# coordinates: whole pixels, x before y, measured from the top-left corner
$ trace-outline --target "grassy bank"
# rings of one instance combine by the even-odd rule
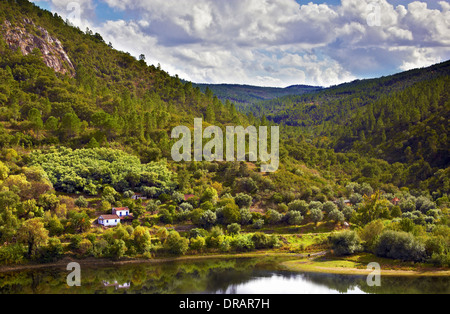
[[[404,262],[400,261],[381,258],[377,257],[372,254],[363,253],[352,256],[343,258],[328,256],[323,256],[283,262],[282,264],[287,270],[299,272],[307,272],[352,275],[367,275],[373,272],[373,269],[367,269],[368,264],[375,262],[381,266],[381,276],[450,276],[450,269],[446,268],[436,268],[429,264],[421,263]]]
[[[30,263],[19,265],[4,265],[0,266],[0,273],[26,270],[51,268],[56,267],[64,267],[71,262],[77,262],[84,266],[108,266],[115,265],[138,264],[153,264],[182,261],[191,261],[211,259],[251,258],[264,258],[268,257],[279,258],[305,258],[309,255],[314,256],[322,253],[307,254],[279,253],[264,251],[258,251],[258,252],[218,254],[188,255],[177,257],[170,257],[149,259],[143,258],[126,258],[118,260],[115,260],[103,258],[88,258],[80,259],[67,257],[55,263],[41,264]]]

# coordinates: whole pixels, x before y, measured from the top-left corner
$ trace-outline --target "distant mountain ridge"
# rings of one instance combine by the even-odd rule
[[[194,86],[199,87],[201,91],[206,93],[208,89],[222,101],[229,101],[234,103],[237,105],[250,105],[261,101],[268,100],[290,95],[302,95],[307,93],[311,93],[322,90],[322,87],[305,85],[293,85],[285,88],[254,86],[250,85],[228,84],[199,84],[195,83]]]

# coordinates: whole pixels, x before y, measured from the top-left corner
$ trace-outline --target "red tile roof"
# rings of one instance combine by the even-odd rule
[[[119,208],[113,208],[113,210],[120,211],[125,211],[130,209],[127,207],[121,207]]]

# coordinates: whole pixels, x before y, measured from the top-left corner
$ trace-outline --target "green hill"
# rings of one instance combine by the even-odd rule
[[[259,103],[248,110],[257,116],[265,115],[271,121],[297,127],[297,131],[302,133],[315,141],[322,141],[326,137],[326,141],[319,144],[323,147],[332,148],[339,152],[354,152],[364,155],[383,159],[391,163],[398,162],[407,163],[424,162],[424,168],[448,168],[450,160],[448,136],[449,115],[450,61],[426,68],[414,70],[383,78],[358,81],[329,88],[315,93],[298,96],[289,96]]]
[[[211,92],[221,100],[226,102],[227,100],[236,104],[240,108],[244,108],[249,105],[251,105],[264,100],[268,100],[290,95],[300,95],[321,90],[323,88],[304,85],[295,85],[284,88],[264,87],[246,85],[228,84],[193,84],[200,88],[202,92],[209,93]]]

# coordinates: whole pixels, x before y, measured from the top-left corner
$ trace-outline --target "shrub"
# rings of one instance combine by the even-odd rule
[[[200,219],[200,224],[203,228],[208,229],[215,225],[216,221],[217,221],[217,217],[215,213],[209,210],[205,212],[204,212]]]
[[[288,204],[288,210],[291,211],[299,212],[303,215],[306,215],[308,211],[309,207],[305,200],[296,200]]]
[[[11,244],[9,245],[0,247],[0,264],[21,264],[27,251],[25,247],[23,245],[19,244]]]
[[[206,241],[204,237],[198,236],[199,237],[191,238],[190,241],[190,248],[193,250],[201,252],[206,246]]]
[[[345,207],[342,211],[342,213],[344,216],[346,220],[351,221],[354,216],[356,212],[353,208],[354,207],[349,206],[345,206]]]
[[[312,221],[317,224],[318,222],[322,221],[324,217],[323,213],[321,209],[319,209],[315,208],[311,210],[310,213]]]
[[[227,228],[229,234],[231,234],[235,235],[239,234],[241,230],[241,226],[239,224],[235,223],[228,225]]]
[[[331,245],[335,255],[340,256],[351,255],[362,251],[361,241],[356,232],[354,231],[343,231],[345,232],[335,233],[329,237],[329,241]]]
[[[236,251],[240,252],[245,251],[249,251],[253,249],[254,249],[254,244],[250,237],[247,235],[239,234],[241,235],[238,235],[232,239],[230,244],[232,248]]]
[[[344,214],[337,209],[336,209],[332,211],[331,211],[328,216],[328,219],[334,221],[336,223],[341,223],[345,221],[345,217]]]
[[[184,255],[187,251],[189,247],[189,240],[185,238],[180,236],[178,232],[174,231],[171,231],[164,244],[165,248],[172,254],[177,255]]]
[[[299,225],[302,223],[303,219],[303,217],[299,211],[290,211],[284,216],[284,220],[290,225]]]
[[[334,210],[337,210],[338,209],[337,205],[330,201],[327,202],[323,204],[323,209],[322,207],[323,211],[324,211],[328,214]]]
[[[425,247],[423,243],[422,243],[411,234],[410,233],[388,230],[383,232],[377,242],[375,251],[376,255],[380,257],[384,257],[406,261],[422,261],[425,256]]]
[[[268,223],[273,225],[277,224],[281,221],[283,216],[278,212],[274,210],[270,209],[266,214],[266,219]]]
[[[372,251],[374,248],[374,246],[384,229],[384,225],[382,221],[381,220],[377,220],[371,222],[364,227],[359,233],[361,240],[365,242],[365,246],[368,250]]]
[[[316,201],[312,201],[308,206],[309,211],[314,210],[318,210],[322,211],[323,209],[323,204],[320,202]],[[302,212],[303,215],[306,215],[306,213]]]
[[[242,225],[246,225],[250,224],[252,220],[252,216],[250,210],[245,208],[240,210],[241,219],[241,223]]]
[[[159,212],[159,219],[162,223],[167,224],[172,224],[173,222],[173,217],[170,212],[166,209],[161,209]]]
[[[235,196],[235,202],[239,207],[240,208],[248,208],[251,206],[253,199],[251,196],[244,193],[240,193]]]
[[[75,205],[81,208],[84,208],[88,207],[88,203],[89,204],[87,200],[82,196],[81,196],[76,200],[75,201]]]
[[[255,220],[252,226],[255,229],[259,229],[263,228],[264,224],[264,220],[262,219],[258,219],[256,220]]]

